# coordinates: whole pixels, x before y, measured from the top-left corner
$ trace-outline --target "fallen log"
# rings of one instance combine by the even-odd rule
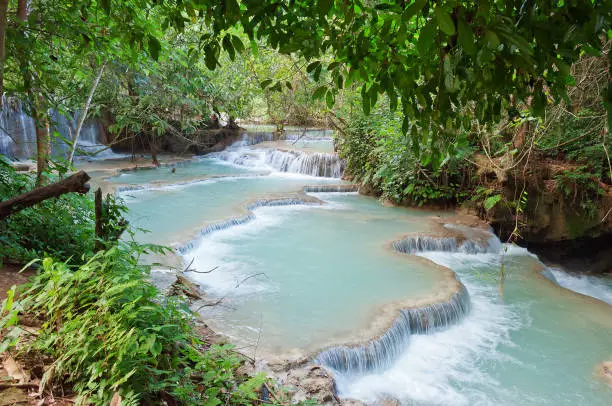
[[[86,182],[90,179],[89,175],[84,171],[80,171],[75,174],[58,182],[42,187],[37,188],[29,192],[19,195],[0,203],[0,220],[13,214],[47,199],[57,197],[67,193],[77,193],[84,194],[89,191],[89,186]]]

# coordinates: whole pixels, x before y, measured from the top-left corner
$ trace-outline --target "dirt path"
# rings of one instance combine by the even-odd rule
[[[7,291],[14,285],[20,285],[28,282],[30,276],[34,275],[36,271],[29,269],[24,271],[20,273],[21,267],[16,265],[4,264],[3,267],[0,267],[0,301],[6,298]]]

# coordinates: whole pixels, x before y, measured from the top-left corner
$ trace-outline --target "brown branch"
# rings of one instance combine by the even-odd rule
[[[218,266],[214,267],[211,269],[207,271],[198,271],[193,269],[189,269],[189,268],[191,265],[191,263],[190,263],[185,272],[192,272],[200,274],[207,274],[211,273],[220,267]],[[192,262],[193,264],[193,259]]]
[[[89,186],[86,182],[90,179],[89,175],[84,171],[80,171],[71,176],[58,182],[42,187],[37,188],[29,192],[19,195],[0,203],[0,219],[5,218],[15,213],[48,199],[60,196],[67,193],[73,193],[86,194],[89,190]]]

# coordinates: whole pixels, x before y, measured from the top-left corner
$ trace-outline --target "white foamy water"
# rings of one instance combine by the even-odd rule
[[[321,152],[285,151],[274,149],[253,149],[248,147],[244,140],[236,143],[222,152],[208,155],[236,165],[258,170],[271,170],[281,172],[287,172],[319,177],[340,178],[344,172],[345,164],[344,160],[340,159],[337,154]]]
[[[603,301],[612,305],[612,278],[608,277],[600,277],[592,275],[578,275],[569,273],[557,268],[547,268],[553,276],[556,283],[563,287],[571,290]]]
[[[294,211],[306,209],[306,205],[294,205],[296,206],[270,207],[261,207],[256,209],[257,215],[249,222],[217,231],[210,237],[204,238],[202,243],[195,248],[184,254],[185,262],[189,264],[193,258],[193,266],[200,271],[204,271],[217,268],[217,270],[206,274],[188,273],[189,277],[202,284],[211,295],[217,296],[249,294],[274,289],[273,284],[265,275],[254,276],[252,269],[256,267],[255,259],[245,256],[235,256],[236,247],[231,244],[236,237],[245,238],[257,235],[265,229],[282,223]],[[246,284],[244,279],[252,276]],[[226,260],[231,256],[232,260]]]
[[[460,323],[445,330],[427,335],[414,335],[404,354],[386,371],[355,378],[338,377],[338,387],[343,397],[359,399],[370,404],[387,397],[398,399],[402,404],[452,405],[493,404],[497,395],[505,399],[510,393],[495,376],[482,370],[480,363],[518,362],[511,357],[497,350],[500,345],[512,346],[511,333],[530,323],[528,317],[515,306],[501,304],[497,288],[482,283],[477,276],[461,273],[474,267],[474,262],[485,264],[497,263],[499,256],[494,254],[475,254],[436,252],[426,252],[418,254],[444,266],[451,266],[462,275],[461,279],[470,294],[472,308],[469,315]]]

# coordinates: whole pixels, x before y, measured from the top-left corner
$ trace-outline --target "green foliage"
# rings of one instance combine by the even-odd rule
[[[75,262],[80,262],[83,256],[92,252],[94,236],[94,217],[93,202],[90,196],[85,197],[73,194],[67,194],[53,199],[49,199],[0,221],[0,258],[24,263],[44,255],[51,255],[57,258],[66,259],[72,257]],[[0,155],[0,201],[4,200],[32,189],[35,181],[31,175],[18,173]]]
[[[463,155],[447,158],[441,166],[436,166],[434,161],[427,159],[421,160],[409,135],[404,135],[401,129],[403,122],[401,114],[389,112],[381,107],[369,114],[355,113],[350,118],[349,125],[338,142],[340,154],[347,160],[346,174],[363,183],[370,186],[384,198],[398,203],[402,202],[420,206],[427,204],[453,204],[463,202],[468,196],[468,186],[470,179],[467,173],[468,165],[462,161]],[[462,154],[470,154],[467,149]]]
[[[108,404],[114,392],[119,392],[124,399],[125,404],[161,404],[163,393],[186,405],[252,404],[257,398],[255,391],[263,383],[264,377],[245,378],[236,374],[236,370],[243,360],[227,346],[213,346],[206,350],[201,349],[202,343],[193,330],[193,316],[184,302],[177,298],[163,298],[148,280],[149,268],[139,264],[140,255],[151,253],[163,254],[168,250],[160,247],[123,243],[92,256],[82,265],[74,269],[66,263],[47,258],[42,261],[42,268],[26,292],[21,295],[18,305],[22,313],[35,315],[44,321],[35,341],[26,345],[24,351],[33,355],[46,353],[55,359],[51,370],[47,371],[46,378],[64,380],[72,384],[81,403]],[[3,329],[16,322],[10,295],[3,305]]]

